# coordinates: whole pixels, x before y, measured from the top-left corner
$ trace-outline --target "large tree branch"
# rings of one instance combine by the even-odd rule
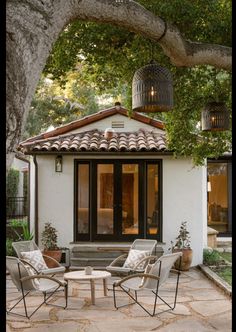
[[[123,27],[140,34],[157,42],[166,27],[162,19],[147,10],[136,2],[126,0],[122,3],[110,0],[7,0],[7,18],[6,22],[7,32],[6,44],[7,82],[7,144],[8,162],[7,169],[11,164],[14,150],[19,141],[33,96],[42,71],[54,43],[63,29],[71,22],[76,19],[99,22],[106,22]],[[159,42],[165,53],[176,66],[193,66],[201,64],[210,65],[227,70],[231,70],[231,48],[223,46],[211,44],[197,43],[186,41],[176,27],[167,24],[167,30],[163,38]]]
[[[77,18],[99,22],[105,22],[124,27],[131,31],[138,33],[159,43],[165,54],[169,57],[172,64],[179,66],[192,67],[196,65],[211,65],[215,67],[227,70],[231,70],[232,64],[232,51],[230,47],[219,45],[188,41],[181,34],[177,27],[172,25],[167,22],[167,29],[163,38],[159,41],[158,41],[165,29],[165,23],[162,18],[156,16],[139,4],[133,1],[116,2],[115,0],[84,0],[80,1],[77,10],[73,5],[73,8],[68,8],[70,17]]]

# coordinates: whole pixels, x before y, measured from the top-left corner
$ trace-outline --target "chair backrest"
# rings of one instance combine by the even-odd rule
[[[136,239],[133,243],[130,249],[140,250],[149,251],[150,251],[150,255],[154,253],[155,253],[155,248],[157,244],[157,242],[156,240],[148,239]]]
[[[152,266],[149,272],[147,273],[157,276],[159,276],[159,269],[160,271],[160,275],[159,286],[160,286],[166,281],[169,276],[170,271],[176,261],[182,256],[182,252],[175,252],[177,253],[168,254],[161,256]],[[157,281],[155,279],[147,278],[146,279],[143,284],[143,288],[155,289],[157,285]],[[161,266],[161,271],[160,268],[160,264]]]
[[[6,256],[6,267],[10,275],[13,282],[19,291],[21,290],[21,284],[20,279],[27,276],[31,276],[30,272],[18,258],[10,256]],[[23,290],[27,291],[31,290],[35,290],[37,289],[33,280],[28,280],[30,281],[23,282]]]
[[[26,241],[12,242],[12,245],[18,257],[21,258],[21,252],[26,252],[34,250],[40,250],[36,244],[34,240],[29,240],[31,241]]]

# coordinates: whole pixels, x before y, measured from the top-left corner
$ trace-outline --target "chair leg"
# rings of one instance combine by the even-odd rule
[[[22,296],[20,298],[10,309],[6,310],[7,315],[8,314],[12,314],[17,315],[22,317],[26,317],[29,318],[27,311],[27,309],[26,305],[25,298],[30,292],[27,292],[25,295],[22,291]],[[22,300],[24,303],[24,307],[25,315],[14,312],[12,312],[12,308],[13,310]]]

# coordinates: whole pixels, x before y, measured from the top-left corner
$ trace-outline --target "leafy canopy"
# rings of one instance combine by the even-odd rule
[[[231,149],[231,132],[202,132],[200,126],[201,110],[209,100],[224,101],[231,111],[231,74],[223,70],[217,70],[209,66],[197,66],[193,68],[177,68],[171,64],[159,45],[139,35],[119,27],[107,24],[99,24],[92,22],[82,22],[77,20],[69,24],[59,37],[55,44],[46,64],[43,75],[51,78],[54,82],[54,91],[48,90],[42,98],[42,81],[36,94],[32,106],[35,112],[30,112],[31,119],[27,123],[36,123],[32,119],[40,121],[40,117],[44,117],[44,124],[62,124],[89,113],[96,112],[99,108],[99,97],[109,96],[114,98],[107,106],[113,105],[115,100],[119,100],[124,106],[131,110],[131,90],[132,80],[135,70],[146,64],[153,58],[162,66],[166,67],[172,72],[174,84],[174,108],[172,112],[154,114],[152,116],[165,122],[169,146],[174,152],[176,156],[191,156],[195,164],[203,164],[205,157],[218,157]],[[151,1],[141,0],[137,2],[165,20],[177,26],[185,38],[195,41],[231,46],[232,19],[231,14],[231,1],[227,0],[155,0]],[[62,101],[54,98],[59,94],[67,97],[73,103],[78,101],[84,108],[69,108]],[[51,121],[46,121],[48,112]],[[32,127],[31,134],[36,129]]]

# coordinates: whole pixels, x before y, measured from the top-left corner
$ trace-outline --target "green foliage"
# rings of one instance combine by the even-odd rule
[[[22,226],[23,228],[23,225],[27,225],[27,221],[18,219],[12,219],[9,221],[9,225],[14,228],[15,227],[20,227]]]
[[[12,229],[14,233],[15,233],[17,237],[16,241],[25,241],[33,239],[34,235],[34,233],[29,230],[28,222],[26,221],[15,219],[11,219],[9,223],[9,225]]]
[[[31,240],[34,238],[34,234],[32,231],[31,233],[27,224],[24,224],[22,228],[23,232],[23,234],[21,236],[22,241],[26,241]]]
[[[8,171],[6,179],[6,196],[9,197],[16,197],[18,192],[19,176],[19,170],[12,168]]]
[[[201,132],[200,126],[201,110],[209,100],[224,101],[231,112],[231,74],[223,70],[217,70],[209,66],[196,66],[192,68],[177,68],[171,64],[168,57],[164,55],[160,45],[156,44],[140,35],[117,26],[108,24],[100,24],[75,20],[67,26],[55,43],[44,70],[44,75],[48,75],[64,89],[64,94],[73,102],[77,101],[83,105],[84,109],[75,110],[66,108],[66,105],[53,98],[59,94],[50,90],[42,96],[39,87],[30,112],[27,130],[29,135],[45,130],[50,124],[57,125],[63,124],[80,117],[97,111],[99,107],[97,97],[102,96],[115,98],[130,110],[131,106],[131,89],[134,72],[153,58],[161,65],[168,68],[172,72],[174,83],[174,108],[171,112],[151,115],[165,122],[168,141],[168,149],[173,151],[175,157],[192,157],[194,165],[202,165],[207,157],[216,158],[231,150],[231,131],[225,132]],[[231,46],[232,16],[232,3],[227,0],[217,0],[213,1],[199,0],[195,1],[187,0],[140,0],[139,3],[168,22],[178,27],[184,37],[193,41],[219,44]],[[70,72],[74,72],[77,77],[74,83],[68,88],[72,79]]]
[[[213,271],[216,273],[230,285],[232,285],[232,267],[226,267],[222,268],[219,268]]]
[[[8,171],[6,179],[6,196],[7,198],[12,197],[17,197],[19,181],[19,171],[13,168],[12,168]],[[16,207],[16,201],[8,200],[7,201],[6,212],[7,216],[9,216],[14,215],[14,214]]]
[[[228,252],[224,252],[220,253],[221,257],[225,260],[229,262],[232,262],[232,253]]]
[[[185,221],[186,222],[182,222],[180,228],[178,236],[176,237],[176,241],[175,245],[172,240],[171,242],[172,246],[172,249],[176,248],[181,249],[190,249],[190,239],[189,232],[187,230],[187,222]]]
[[[45,223],[45,226],[41,236],[41,241],[43,245],[45,250],[56,250],[58,249],[57,242],[57,231],[55,227],[54,228],[50,222],[46,222],[48,223]]]
[[[220,254],[217,250],[213,250],[205,249],[203,251],[203,263],[206,265],[220,265],[218,264],[222,263],[222,258]]]
[[[12,246],[12,242],[15,240],[8,238],[6,238],[6,256],[16,256],[16,254]]]

